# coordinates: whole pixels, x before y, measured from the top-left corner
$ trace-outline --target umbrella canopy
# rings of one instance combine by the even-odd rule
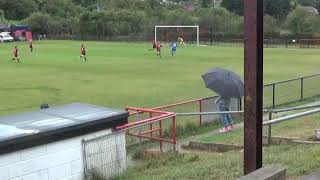
[[[221,96],[227,98],[241,98],[244,94],[244,84],[240,77],[238,75],[231,71],[225,69],[217,68],[212,68],[214,69],[209,69],[206,73],[202,75],[206,88],[213,90]]]

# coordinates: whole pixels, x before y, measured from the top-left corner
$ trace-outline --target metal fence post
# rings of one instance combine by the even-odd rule
[[[210,32],[210,42],[212,46],[213,44],[213,27],[211,25]]]
[[[242,108],[242,101],[241,103],[242,99],[240,97],[238,100],[238,110],[239,112]]]
[[[163,137],[163,133],[162,124],[162,120],[160,120],[159,123],[159,128],[160,130],[159,135],[162,140]],[[163,142],[164,141],[160,140],[160,151],[163,152]]]
[[[304,78],[301,78],[301,101],[303,101],[304,95]]]
[[[150,132],[153,128],[153,127],[152,123],[150,123],[149,128]],[[152,112],[149,112],[149,118],[152,118]],[[151,132],[150,134],[152,138],[153,134],[153,133]]]
[[[274,109],[275,105],[275,84],[276,83],[272,84],[273,89],[272,92],[273,90],[272,95],[272,103],[273,105],[272,106]]]
[[[176,149],[176,118],[174,115],[172,118],[172,133],[173,145],[174,147],[173,148],[175,152]]]
[[[273,125],[269,124],[268,127],[268,145],[272,144],[271,143],[271,126]],[[270,110],[269,115],[269,120],[272,120],[272,113]]]
[[[201,114],[202,110],[202,99],[200,99],[199,102],[199,111]],[[202,116],[200,113],[199,118],[199,127],[203,126],[202,125]]]

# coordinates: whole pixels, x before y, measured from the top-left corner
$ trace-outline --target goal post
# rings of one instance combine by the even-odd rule
[[[156,43],[157,41],[157,29],[160,28],[196,28],[197,34],[197,46],[199,46],[200,45],[199,40],[200,36],[199,38],[199,26],[197,25],[191,25],[187,26],[183,25],[182,26],[178,25],[170,26],[172,25],[155,25],[154,30],[154,39]]]

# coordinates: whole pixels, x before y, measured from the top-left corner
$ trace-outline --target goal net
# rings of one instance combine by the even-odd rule
[[[178,41],[178,39],[179,37],[183,39],[187,44],[196,44],[197,46],[201,45],[199,43],[199,26],[170,26],[156,25],[154,28],[154,39],[155,41],[159,41],[167,43]]]

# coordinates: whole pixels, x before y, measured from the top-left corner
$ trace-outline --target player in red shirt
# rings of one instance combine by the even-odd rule
[[[152,49],[149,49],[149,51],[154,51],[152,50],[156,49],[156,43],[154,39],[152,42]]]
[[[29,46],[31,54],[33,51],[33,43],[31,38],[29,41]]]
[[[84,44],[81,45],[80,54],[80,60],[83,56],[86,62],[87,61],[86,54],[86,49],[84,45]]]
[[[18,54],[19,50],[16,45],[13,49],[13,56],[12,60],[17,60],[18,62],[19,64],[20,62]]]
[[[161,59],[161,48],[162,46],[159,40],[156,44],[157,56],[159,56]]]

